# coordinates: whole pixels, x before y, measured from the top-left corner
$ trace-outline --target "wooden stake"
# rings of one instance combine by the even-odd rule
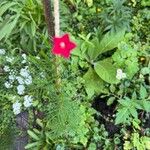
[[[51,0],[42,0],[44,8],[45,14],[45,19],[47,24],[48,32],[49,36],[50,44],[52,44],[52,38],[53,38],[55,34],[54,29],[54,21],[52,13],[51,2]]]
[[[59,0],[54,0],[54,20],[55,24],[54,22],[55,26],[55,36],[58,37],[59,37],[60,31],[60,22],[59,9]]]

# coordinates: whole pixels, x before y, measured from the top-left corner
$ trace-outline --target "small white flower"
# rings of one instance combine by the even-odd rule
[[[27,55],[25,54],[26,53],[22,54],[23,59],[26,60],[27,59]]]
[[[8,75],[10,76],[8,77],[11,82],[14,82],[15,78],[15,75],[11,74],[12,75]]]
[[[140,79],[143,79],[144,77],[141,73],[139,76]]]
[[[21,102],[20,104],[17,100],[13,105],[12,108],[13,106],[13,111],[15,115],[18,115],[21,111]]]
[[[4,66],[4,68],[3,68],[5,72],[9,72],[10,71],[10,67],[8,66]]]
[[[0,49],[0,55],[5,55],[6,51],[4,49]]]
[[[7,80],[4,84],[6,88],[12,88],[14,86],[9,82]]]
[[[18,85],[17,87],[17,91],[19,95],[23,95],[24,94],[25,86],[23,85]]]
[[[39,60],[40,60],[40,57],[38,56],[35,57]]]
[[[32,82],[32,78],[29,74],[28,79],[27,77],[24,81],[26,85],[30,85]]]
[[[6,61],[11,63],[14,59],[14,57],[10,57],[6,56]]]
[[[24,103],[23,103],[26,108],[30,107],[32,104],[32,100],[33,102],[32,96],[27,95],[25,96],[24,97]]]
[[[41,72],[40,75],[40,77],[45,78],[45,76],[44,72]]]
[[[18,76],[16,78],[19,84],[24,84],[24,79],[22,77]]]
[[[119,80],[126,78],[126,73],[123,73],[122,69],[117,69],[116,79],[117,78]]]
[[[26,60],[24,60],[20,63],[25,64],[26,62]]]
[[[20,63],[25,64],[27,59],[27,55],[25,53],[23,54],[22,55],[22,56],[24,60]]]
[[[30,74],[29,70],[26,68],[22,68],[20,71],[20,75],[27,78]]]

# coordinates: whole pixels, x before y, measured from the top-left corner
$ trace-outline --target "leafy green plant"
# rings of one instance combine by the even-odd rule
[[[106,10],[102,12],[101,16],[101,20],[103,24],[102,24],[105,30],[105,31],[109,31],[111,30],[113,32],[121,29],[122,28],[126,28],[126,30],[129,30],[130,28],[131,9],[132,8],[128,9],[130,8],[124,5],[125,1],[126,0],[112,0],[112,2],[108,8],[108,6],[103,10]]]
[[[59,94],[56,88],[55,82],[57,77],[56,72],[55,60],[49,53],[50,46],[48,42],[48,38],[42,4],[40,0],[17,0],[13,1],[9,0],[0,0],[0,77],[0,136],[1,140],[0,145],[0,149],[7,149],[13,145],[11,141],[16,134],[9,132],[15,129],[15,121],[16,115],[13,106],[17,99],[19,106],[19,113],[25,110],[29,112],[28,127],[29,142],[25,149],[45,150],[54,149],[58,150],[73,149],[81,149],[94,150],[101,149],[105,150],[120,149],[134,149],[143,150],[149,149],[149,125],[150,99],[149,95],[150,83],[150,58],[149,54],[150,50],[149,44],[150,40],[149,35],[149,24],[150,17],[149,2],[145,0],[138,1],[132,0],[125,1],[125,0],[62,0],[60,10],[61,16],[61,29],[64,33],[70,31],[77,43],[77,49],[73,51],[71,59],[67,60],[61,59],[60,71],[61,81]],[[33,100],[30,108],[24,107],[24,97],[28,94],[32,95]],[[25,78],[21,76],[21,70],[25,71],[31,80],[27,80],[28,86],[25,84]],[[18,84],[24,85],[25,89],[20,96]],[[93,103],[97,100],[102,103],[95,108]],[[124,74],[124,78],[117,78],[118,70],[120,71],[120,76]],[[125,130],[127,137],[123,136]],[[10,129],[10,122],[13,126]],[[99,99],[95,98],[98,94]],[[131,31],[125,35],[125,32]],[[93,107],[98,111],[96,112]]]
[[[125,98],[118,101],[119,103],[119,108],[117,110],[116,118],[115,123],[117,124],[121,123],[125,123],[130,124],[132,122],[133,118],[136,119],[138,119],[138,110],[143,110],[147,112],[150,112],[150,102],[148,96],[148,94],[145,88],[141,85],[140,90],[140,100],[138,100],[136,95],[135,94],[134,92],[131,99],[129,97],[125,97]]]
[[[21,47],[24,49],[32,49],[36,50],[37,48],[37,42],[39,41],[39,37],[44,39],[43,35],[47,36],[44,26],[44,16],[41,2],[37,0],[33,0],[27,1],[29,0],[21,1],[15,1],[13,2],[8,0],[4,0],[0,5],[1,12],[0,13],[0,19],[1,17],[0,24],[1,29],[0,34],[0,41],[3,40],[5,41],[8,40],[8,37],[17,44],[20,45],[21,43]],[[20,41],[18,43],[14,40],[17,39]],[[10,37],[10,35],[12,35],[11,38]],[[38,33],[41,32],[41,34]],[[43,29],[41,30],[42,27]],[[9,15],[8,13],[9,11]]]
[[[84,41],[83,42],[75,52],[73,52],[73,54],[80,57],[82,63],[83,62],[87,62],[86,68],[89,68],[87,72],[84,76],[86,89],[87,93],[89,96],[90,97],[94,95],[94,93],[106,92],[104,84],[105,82],[114,84],[119,82],[118,81],[116,78],[116,71],[117,69],[113,63],[112,57],[106,58],[102,55],[104,54],[111,51],[118,46],[119,42],[124,39],[124,34],[125,34],[124,30],[120,30],[119,32],[115,33],[111,33],[109,32],[101,37],[96,36],[91,40],[89,40],[89,34],[86,38],[82,36],[80,37],[84,39]],[[81,64],[79,61],[79,65]]]
[[[130,139],[125,141],[124,146],[124,150],[130,150],[134,148],[136,148],[138,150],[147,150],[145,149],[149,150],[150,148],[150,138],[146,136],[140,136],[138,132],[134,132],[133,134],[132,132]]]
[[[141,3],[142,6],[150,6],[150,4],[149,0],[142,0]]]
[[[137,48],[133,48],[128,44],[125,42],[121,42],[118,46],[118,50],[114,53],[112,57],[116,65],[116,67],[117,65],[119,69],[120,68],[124,69],[128,77],[129,78],[131,79],[138,71],[139,70],[138,55],[138,50]]]

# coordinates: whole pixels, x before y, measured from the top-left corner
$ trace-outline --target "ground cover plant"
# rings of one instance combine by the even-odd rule
[[[26,149],[37,150],[150,150],[150,27],[150,0],[60,0],[60,33],[61,37],[64,41],[60,43],[62,48],[67,45],[67,51],[61,53],[57,52],[58,45],[60,36],[53,41],[55,24],[54,23],[55,15],[53,6],[56,1],[44,0],[0,0],[0,103],[0,150]],[[56,53],[62,56],[55,56]],[[49,4],[47,8],[45,4]]]

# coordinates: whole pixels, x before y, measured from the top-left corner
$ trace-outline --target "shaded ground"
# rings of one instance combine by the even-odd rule
[[[106,99],[96,98],[93,103],[92,107],[95,109],[99,112],[100,112],[101,115],[99,116],[97,116],[94,118],[100,122],[100,124],[104,124],[106,129],[107,130],[110,137],[112,137],[115,133],[119,133],[120,129],[120,127],[119,126],[114,124],[114,119],[113,114],[115,113],[116,103],[112,104],[111,106],[107,106],[107,102]]]

